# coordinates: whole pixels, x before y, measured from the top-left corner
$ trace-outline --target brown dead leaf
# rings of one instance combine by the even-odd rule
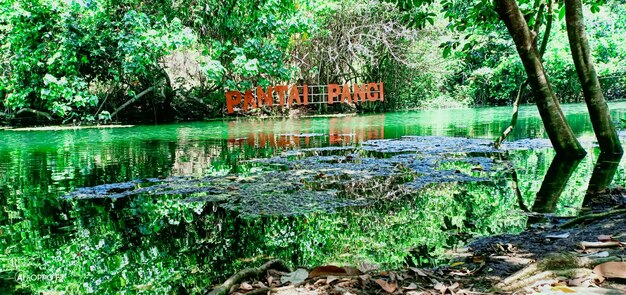
[[[357,280],[351,279],[346,279],[346,281],[345,282],[343,278],[339,283],[336,284],[336,287],[352,287],[358,283]]]
[[[264,283],[260,282],[256,282],[253,286],[259,288],[267,288],[267,287]]]
[[[326,265],[328,266],[320,266],[313,269],[309,274],[309,278],[312,278],[322,276],[344,276],[348,275],[345,269],[343,268],[331,265]]]
[[[557,286],[553,286],[552,289],[551,287],[552,291],[559,291],[565,293],[575,293],[577,292],[573,289],[567,286],[561,285]]]
[[[242,282],[244,283],[241,283],[239,287],[241,290],[248,291],[253,290],[254,288],[253,286],[246,282]]]
[[[378,280],[374,280],[383,290],[389,293],[393,293],[397,288],[397,283],[392,281],[393,282],[387,282],[381,279],[376,279]]]
[[[328,276],[327,279],[326,283],[329,284],[330,284],[334,281],[338,279],[337,277],[333,276]]]
[[[617,278],[626,279],[626,262],[606,262],[596,266],[593,271],[600,276],[607,278]]]
[[[480,263],[484,263],[485,261],[485,256],[481,255],[475,255],[471,257],[473,263],[480,264]]]
[[[342,268],[345,270],[345,271],[347,275],[352,276],[357,276],[361,274],[361,271],[360,273],[359,269],[352,267],[346,266]]]
[[[397,273],[396,275],[396,279],[399,281],[403,281],[405,278],[405,276],[401,273]]]
[[[435,283],[434,289],[440,291],[442,295],[445,294],[448,288],[443,284],[441,283],[437,283],[436,285]]]
[[[597,237],[598,241],[603,242],[607,242],[612,240],[612,236],[610,235],[600,235]]]
[[[590,284],[590,278],[583,276],[584,277],[579,277],[572,279],[568,280],[566,285],[568,286],[575,287],[581,286],[582,287],[588,287]]]
[[[412,267],[408,268],[418,275],[423,277],[427,277],[427,274],[421,270],[417,268]]]
[[[412,284],[408,284],[410,285],[406,287],[403,287],[404,290],[415,290],[417,289],[417,285],[414,283],[410,283]]]
[[[359,272],[360,270],[362,273],[366,273],[370,271],[373,271],[379,269],[379,266],[377,265],[372,264],[365,262],[363,262],[358,265]]]

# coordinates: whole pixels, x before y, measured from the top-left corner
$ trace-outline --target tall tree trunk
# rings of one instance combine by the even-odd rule
[[[583,6],[581,0],[565,0],[567,32],[573,59],[583,91],[585,100],[596,136],[602,153],[617,154],[623,154],[623,150],[614,125],[598,79],[593,63],[586,34],[583,13]]]
[[[535,44],[535,36],[531,32],[515,0],[494,0],[495,8],[500,17],[504,22],[516,45],[517,50],[527,74],[529,83],[533,91],[536,101],[537,106],[547,133],[557,153],[563,157],[574,158],[582,158],[586,153],[574,135],[561,110],[559,102],[552,90],[542,64],[541,59]]]

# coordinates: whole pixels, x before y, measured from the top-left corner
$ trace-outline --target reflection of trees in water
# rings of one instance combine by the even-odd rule
[[[559,198],[566,186],[568,181],[578,166],[581,160],[573,160],[561,157],[557,155],[552,161],[543,181],[531,210],[534,212],[543,213],[554,213]]]
[[[537,192],[535,200],[531,209],[532,212],[543,213],[554,213],[557,207],[558,201],[568,182],[568,181],[580,163],[580,160],[564,158],[557,155],[552,161],[547,171],[539,191]],[[530,216],[528,220],[528,224],[533,224],[543,220],[543,217]]]
[[[557,210],[557,205],[562,194],[570,179],[578,167],[581,160],[573,160],[556,156],[552,161],[549,168],[546,173],[540,189],[537,193],[531,211],[538,213],[553,213]],[[607,189],[612,182],[619,165],[621,159],[621,155],[617,155],[600,154],[593,168],[592,176],[589,180],[582,206],[587,207],[596,202],[604,202],[601,198],[603,193],[607,193]],[[545,220],[541,217],[535,216],[531,216],[528,221],[529,225]]]
[[[243,160],[273,156],[281,149],[250,146],[232,146],[227,140],[171,141],[154,140],[148,142],[120,143],[111,147],[73,147],[30,154],[26,153],[0,154],[0,181],[5,189],[0,189],[0,206],[7,208],[10,214],[0,214],[0,252],[7,253],[6,261],[11,261],[24,274],[63,272],[68,274],[68,281],[54,285],[57,290],[88,282],[97,291],[108,290],[135,291],[134,284],[154,283],[155,291],[182,290],[199,293],[203,288],[244,267],[262,263],[267,256],[279,257],[298,265],[316,265],[330,262],[351,263],[367,260],[391,266],[403,265],[406,257],[417,263],[438,261],[446,247],[452,247],[471,236],[522,230],[526,219],[509,213],[518,206],[504,183],[433,184],[414,194],[409,194],[392,202],[381,201],[363,208],[339,208],[335,214],[313,213],[290,217],[270,216],[252,219],[245,219],[212,203],[182,202],[180,196],[172,195],[155,196],[144,195],[114,200],[108,199],[63,201],[56,197],[78,187],[121,182],[138,178],[201,173],[208,167],[222,167],[234,173],[247,167]],[[476,163],[452,163],[445,168],[471,174]],[[568,180],[548,172],[544,182],[551,176],[555,191]],[[546,152],[534,151],[527,154],[537,156],[541,167],[548,166]],[[521,182],[526,181],[547,168],[533,167]],[[42,290],[50,286],[33,282],[27,288]],[[552,163],[559,172],[569,170]],[[538,198],[536,204],[550,202]]]
[[[619,167],[620,161],[623,155],[600,154],[592,174],[583,203],[583,207],[589,208],[598,205],[608,207],[614,205],[615,200],[611,200],[610,192],[608,188],[612,181]]]

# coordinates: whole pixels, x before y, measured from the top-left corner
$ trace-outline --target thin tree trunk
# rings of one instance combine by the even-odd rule
[[[534,43],[535,38],[529,29],[527,24],[515,0],[494,0],[495,6],[497,12],[506,25],[508,30],[514,41],[519,55],[521,59],[527,74],[529,83],[533,91],[538,109],[542,119],[545,128],[554,148],[558,154],[564,157],[575,158],[582,158],[586,153],[574,135],[561,110],[560,105],[550,85],[542,64],[539,53]]]
[[[583,8],[581,0],[565,0],[567,32],[573,59],[583,91],[585,100],[596,136],[602,153],[617,154],[623,154],[622,148],[609,112],[608,106],[604,98],[602,91],[593,63],[585,30],[583,12]]]
[[[519,105],[525,88],[528,86],[529,82],[528,77],[520,87],[518,91],[517,96],[513,103],[513,113],[511,121],[509,126],[505,129],[501,135],[494,143],[494,147],[498,149],[506,138],[512,132],[516,125],[518,117]],[[553,14],[552,5],[552,0],[548,0],[547,6],[548,6],[547,22],[539,52],[541,60],[545,53],[549,39],[550,34],[552,25]],[[535,34],[535,42],[534,46],[537,46],[536,41],[538,37],[539,31],[541,24],[542,16],[544,8],[543,4],[542,4],[537,14],[536,21],[534,29]]]

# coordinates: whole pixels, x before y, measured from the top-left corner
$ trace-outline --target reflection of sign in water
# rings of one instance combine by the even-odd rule
[[[290,107],[294,104],[300,105],[317,104],[328,103],[326,104],[341,103],[361,103],[369,101],[384,101],[384,87],[382,82],[377,83],[355,84],[351,86],[347,84],[342,85],[332,84],[326,86],[322,85],[290,85],[269,86],[266,90],[259,86],[252,90],[248,90],[243,93],[239,91],[230,91],[226,92],[226,100],[228,113],[233,113],[235,110],[235,106],[241,105],[243,111],[262,107],[263,105],[272,107],[276,101],[282,107],[287,103]]]
[[[350,145],[374,139],[384,139],[384,126],[385,114],[378,115],[345,117],[339,118],[329,118],[327,127],[322,129],[314,128],[312,120],[257,120],[233,122],[228,123],[228,142],[230,146],[244,146],[265,148],[270,147],[289,148],[302,146],[307,147],[316,147],[328,145]]]

